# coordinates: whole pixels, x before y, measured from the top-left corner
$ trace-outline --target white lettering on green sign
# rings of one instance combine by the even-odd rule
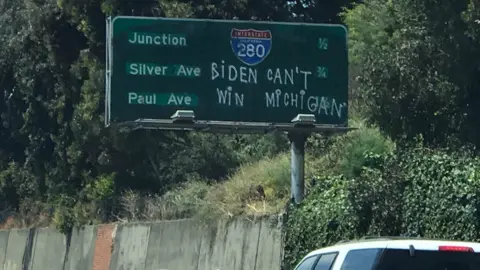
[[[324,96],[320,97],[307,95],[310,80],[316,77],[326,79],[328,76],[328,68],[320,66],[316,67],[316,72],[302,69],[297,66],[293,68],[269,68],[260,71],[266,75],[263,78],[275,85],[280,85],[284,86],[291,85],[298,85],[301,90],[297,93],[282,93],[282,89],[277,89],[272,92],[265,92],[265,103],[266,108],[284,108],[288,107],[292,108],[305,109],[317,114],[336,115],[340,118],[346,108],[346,103],[339,103],[334,99]],[[227,64],[223,60],[219,63],[215,62],[211,62],[211,81],[220,80],[232,82],[239,82],[247,84],[258,84],[258,70],[254,68]],[[227,106],[244,107],[245,95],[234,91],[232,86],[228,85],[226,88],[216,87],[217,100],[217,104]]]
[[[272,108],[278,107],[282,104],[282,100],[285,107],[291,107],[303,109],[304,107],[304,97],[306,93],[304,90],[301,90],[299,94],[295,93],[296,94],[292,93],[287,93],[283,95],[283,101],[282,98],[282,91],[279,89],[277,89],[273,92],[266,92],[265,95],[266,107],[274,107]]]
[[[156,96],[154,93],[139,93],[131,92],[129,93],[128,94],[128,103],[131,104],[136,104],[143,105],[141,104],[150,105],[154,105],[157,103]]]
[[[168,100],[167,105],[177,105],[175,106],[184,105],[191,105],[192,101],[192,99],[190,96],[180,95],[176,95],[173,93],[171,93]]]
[[[201,69],[198,67],[182,65],[176,65],[175,68],[175,74],[176,76],[195,77],[200,77],[201,75]]]
[[[308,81],[309,77],[312,73],[311,71],[301,70],[298,66],[290,69],[284,69],[278,68],[272,69],[268,69],[266,73],[267,79],[275,84],[285,85],[289,84],[290,85],[294,85],[296,76],[294,75],[299,75],[302,80],[303,78],[303,88],[308,90]]]
[[[170,106],[198,106],[198,98],[196,95],[187,93],[148,93],[132,92],[128,92],[128,104],[137,105],[147,105]]]
[[[318,66],[317,69],[317,77],[320,78],[327,78],[328,76],[328,68],[322,66]]]
[[[275,85],[297,85],[302,89],[298,92],[284,92],[280,89],[270,92],[265,92],[265,108],[292,108],[305,109],[313,113],[341,117],[346,109],[346,102],[339,103],[333,98],[322,96],[313,96],[307,94],[310,78],[316,78],[328,79],[328,68],[323,66],[316,66],[314,72],[302,69],[297,66],[292,68],[275,68],[259,69],[262,74],[261,78]],[[202,77],[201,67],[180,64],[170,65],[162,65],[151,63],[127,63],[127,71],[128,75],[151,76]],[[228,64],[223,60],[219,62],[211,62],[210,69],[211,81],[217,81],[239,82],[245,84],[258,84],[259,80],[257,68]],[[138,104],[168,106],[196,106],[199,98],[194,95],[173,93],[143,93],[129,92],[128,97],[128,104]],[[142,33],[134,32],[129,34],[129,42],[133,44],[187,46],[186,38],[182,35]],[[244,107],[245,101],[245,94],[233,91],[232,86],[216,87],[217,104],[227,106]],[[328,38],[318,38],[318,48],[322,50],[328,50]]]
[[[187,40],[184,35],[174,34],[168,34],[160,33],[162,34],[154,33],[145,33],[133,32],[129,33],[128,42],[131,44],[149,45],[166,46],[174,46],[187,47]]]
[[[323,50],[328,50],[328,39],[326,38],[319,38],[318,41],[318,49]]]
[[[151,63],[127,63],[127,74],[131,75],[148,76],[168,76],[191,77],[201,77],[201,67],[182,65],[175,65],[171,66],[159,65]]]
[[[341,119],[347,108],[347,104],[344,102],[337,102],[335,98],[326,97],[324,96],[310,96],[306,95],[306,91],[302,90],[298,93],[290,92],[283,92],[279,89],[272,92],[266,92],[265,94],[266,108],[285,108],[290,107],[303,109],[304,108],[308,109],[311,113],[322,114],[332,116],[336,116]]]
[[[242,93],[238,93],[231,91],[234,89],[230,86],[228,86],[226,90],[222,90],[218,88],[216,89],[217,93],[218,100],[218,104],[226,105],[230,106],[232,105],[232,101],[233,99],[233,104],[238,107],[243,107],[244,105],[244,94]]]
[[[131,75],[152,76],[163,76],[167,75],[167,73],[168,67],[166,66],[157,65],[148,63],[131,63],[127,64],[127,73]]]
[[[232,65],[225,65],[225,61],[221,60],[221,64],[214,62],[211,63],[211,80],[227,80],[231,82],[238,81],[246,84],[250,83],[257,84],[258,78],[258,74],[256,69],[252,68],[248,68],[243,66],[239,67]]]

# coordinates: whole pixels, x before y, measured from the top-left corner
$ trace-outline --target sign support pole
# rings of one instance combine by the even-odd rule
[[[296,132],[289,132],[288,136],[291,143],[291,198],[294,203],[298,204],[302,202],[304,198],[305,189],[305,185],[304,181],[305,177],[304,173],[305,163],[305,144],[307,139],[309,135],[304,133]]]

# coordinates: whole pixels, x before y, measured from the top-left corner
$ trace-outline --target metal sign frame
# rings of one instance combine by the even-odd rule
[[[111,108],[111,88],[112,58],[112,54],[113,46],[112,48],[113,27],[111,17],[106,18],[106,44],[105,57],[106,61],[105,72],[105,119],[104,119],[106,127],[110,126]]]

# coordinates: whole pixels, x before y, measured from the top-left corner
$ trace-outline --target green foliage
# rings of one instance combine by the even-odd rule
[[[364,122],[360,121],[353,127],[359,128],[346,134],[346,136],[336,137],[332,147],[332,154],[337,155],[337,164],[338,172],[348,178],[354,177],[359,175],[366,161],[365,153],[368,152],[375,154],[381,154],[388,153],[394,150],[394,144],[390,139],[383,136],[377,128],[365,126]]]
[[[286,261],[293,265],[309,251],[335,242],[339,240],[352,239],[368,235],[383,236],[418,236],[436,239],[444,239],[478,241],[480,237],[479,231],[480,219],[477,213],[480,209],[480,179],[479,175],[480,159],[472,156],[469,152],[444,150],[432,150],[416,145],[391,153],[378,154],[365,153],[365,162],[360,174],[351,179],[340,176],[331,176],[320,178],[302,205],[292,211],[286,225],[287,238],[286,243]]]
[[[342,236],[356,237],[355,232],[358,222],[357,217],[351,214],[351,207],[348,203],[347,199],[348,193],[347,182],[343,177],[338,176],[334,177],[327,177],[319,179],[319,184],[313,190],[302,204],[301,208],[297,208],[290,212],[286,225],[287,238],[285,242],[285,262],[293,266],[306,254],[316,248],[334,243],[340,240]]]
[[[86,193],[86,197],[87,199],[100,202],[101,201],[110,199],[114,194],[115,190],[114,183],[114,174],[113,174],[102,176],[92,183],[87,184],[85,188]]]
[[[351,121],[350,125],[356,129],[344,135],[329,137],[319,135],[315,135],[310,138],[308,144],[308,148],[311,155],[317,158],[313,161],[317,169],[317,175],[328,175],[334,173],[344,175],[347,179],[358,176],[366,162],[365,152],[369,152],[375,154],[384,154],[392,152],[395,148],[395,144],[388,138],[382,135],[380,131],[376,127],[367,125],[362,119],[355,121]]]
[[[480,159],[464,153],[457,153],[453,154],[442,152],[434,152],[424,149],[417,149],[405,155],[405,159],[411,160],[402,166],[405,171],[405,180],[409,183],[404,201],[405,214],[403,224],[405,234],[412,235],[427,235],[434,238],[454,239],[470,241],[475,241],[479,239],[480,219],[478,215],[480,204]],[[451,220],[455,220],[454,225]]]
[[[149,214],[154,219],[176,219],[195,216],[198,212],[198,208],[202,205],[205,197],[209,191],[210,186],[203,181],[194,180],[171,190],[164,195],[158,198],[156,205],[161,207],[159,209],[160,214]]]
[[[285,201],[289,198],[290,184],[290,167],[288,155],[280,155],[274,158],[266,158],[257,163],[247,164],[241,167],[223,183],[216,185],[209,190],[198,210],[198,216],[204,220],[214,220],[223,217],[246,216],[262,216],[277,213],[283,208]],[[262,188],[264,195],[258,190],[258,186]]]
[[[369,118],[394,139],[403,139],[410,140],[421,133],[428,145],[447,145],[453,142],[458,143],[470,142],[479,146],[478,110],[476,108],[480,100],[478,93],[479,81],[479,71],[476,63],[470,60],[477,58],[479,53],[478,30],[478,11],[474,7],[473,1],[449,1],[439,0],[428,3],[420,0],[400,1],[368,0],[345,13],[345,21],[349,29],[349,43],[352,62],[358,72],[356,91],[365,104]]]

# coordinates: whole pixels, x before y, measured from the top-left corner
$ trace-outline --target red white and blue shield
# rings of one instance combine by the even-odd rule
[[[234,53],[240,61],[247,65],[252,66],[256,65],[260,63],[267,57],[270,52],[272,45],[272,33],[268,30],[242,29],[237,29],[233,28],[231,32],[231,45]]]

